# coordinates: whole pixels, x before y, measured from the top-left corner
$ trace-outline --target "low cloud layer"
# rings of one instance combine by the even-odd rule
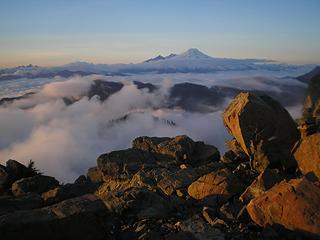
[[[0,164],[11,158],[26,163],[31,159],[35,161],[38,168],[46,174],[55,176],[60,180],[66,182],[72,181],[81,174],[85,174],[88,168],[96,165],[96,158],[103,153],[130,147],[132,140],[138,136],[173,136],[181,134],[185,134],[196,140],[200,140],[218,147],[221,152],[225,151],[224,141],[230,138],[222,123],[222,111],[205,114],[187,112],[180,109],[166,109],[161,107],[167,99],[172,82],[166,78],[157,80],[157,84],[162,84],[159,90],[151,93],[144,89],[140,90],[130,82],[136,80],[144,81],[144,79],[124,78],[116,79],[126,84],[121,90],[102,103],[95,98],[83,97],[95,78],[110,80],[108,77],[88,76],[86,77],[74,77],[62,82],[59,78],[57,82],[45,84],[41,90],[28,99],[18,100],[6,108],[0,107],[0,128],[1,132],[0,145]],[[231,79],[228,84],[237,87],[250,86],[254,89],[267,88],[271,81],[277,81],[270,77],[268,80],[262,79],[254,81],[242,81],[239,85],[236,79]],[[63,97],[70,97],[80,100],[69,106],[64,105]],[[289,110],[297,118],[300,113],[300,106],[293,106]],[[227,98],[220,107],[221,111],[232,100]],[[212,81],[223,83],[223,77]],[[180,76],[173,80],[174,84],[180,81]],[[202,80],[210,82],[210,75]],[[287,84],[300,84],[295,82],[283,82]]]
[[[196,140],[202,140],[215,145],[223,150],[223,141],[228,137],[221,120],[221,111],[210,114],[201,114],[191,113],[180,110],[159,109],[158,107],[165,100],[168,90],[161,88],[158,92],[150,93],[144,90],[138,90],[135,85],[128,83],[123,87],[121,91],[113,95],[106,101],[102,103],[94,98],[90,100],[86,97],[67,107],[60,98],[67,95],[76,97],[89,86],[90,79],[75,78],[63,83],[52,83],[45,86],[42,91],[29,100],[16,101],[10,108],[0,108],[0,126],[1,130],[0,153],[1,164],[10,158],[16,159],[25,163],[31,159],[35,161],[37,166],[46,174],[56,176],[61,180],[66,182],[74,180],[78,176],[85,173],[88,167],[96,165],[96,157],[101,153],[130,147],[131,142],[135,137],[143,135],[154,136],[174,136],[180,134],[186,134]],[[18,107],[31,105],[35,107],[23,110]],[[126,120],[113,121],[121,118],[128,113]],[[165,120],[174,122],[175,126],[168,124]],[[164,87],[168,86],[167,82]]]

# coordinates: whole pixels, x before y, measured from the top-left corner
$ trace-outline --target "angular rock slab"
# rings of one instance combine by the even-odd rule
[[[254,198],[247,206],[248,213],[253,221],[257,224],[263,227],[275,224],[279,224],[290,230],[297,231],[320,237],[320,209],[319,205],[320,201],[320,188],[304,177],[303,178],[290,180],[289,182],[283,181],[258,197]]]
[[[316,133],[316,134],[311,135],[304,138],[301,141],[294,151],[294,156],[297,161],[300,171],[305,175],[310,174],[316,177],[320,180],[320,133]]]
[[[220,170],[214,171],[201,177],[191,184],[188,188],[188,194],[193,198],[198,200],[203,199],[209,196],[218,196],[223,199],[227,199],[238,193],[240,193],[244,188],[239,179],[234,175],[226,168]]]
[[[296,167],[296,163],[291,153],[291,149],[299,138],[300,134],[294,121],[286,110],[277,102],[271,98],[265,95],[259,96],[249,93],[240,93],[231,103],[225,111],[224,114],[224,124],[240,145],[246,154],[253,159],[253,166],[257,171],[262,171],[269,165],[272,167],[276,166],[285,169],[293,169]]]

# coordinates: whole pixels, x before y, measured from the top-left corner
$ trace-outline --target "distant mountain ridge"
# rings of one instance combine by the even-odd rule
[[[176,54],[171,53],[170,55],[164,57],[161,55],[159,55],[156,57],[148,59],[145,61],[143,62],[145,63],[157,61],[162,60],[168,59],[174,57],[178,55]]]
[[[305,68],[305,72],[309,71],[316,65],[293,65],[277,63],[271,60],[257,59],[244,59],[222,58],[212,57],[195,48],[191,48],[185,52],[178,54],[171,53],[170,55],[166,56],[159,55],[153,58],[150,58],[141,63],[121,64],[96,64],[85,62],[77,62],[55,67],[41,67],[30,65],[4,69],[0,69],[0,81],[24,78],[50,77],[55,76],[68,77],[75,74],[83,76],[91,74],[114,75],[153,73],[159,74],[166,73],[212,73],[220,71],[238,71],[259,70],[276,71],[298,69]]]
[[[223,105],[227,98],[231,99],[242,91],[251,92],[255,94],[267,94],[278,100],[286,107],[295,105],[303,101],[306,93],[306,88],[299,86],[278,85],[279,91],[265,91],[257,90],[239,89],[235,87],[217,86],[208,87],[203,85],[185,82],[183,83],[174,84],[170,89],[167,101],[163,103],[162,107],[167,108],[179,108],[188,111],[206,113],[217,111],[219,106]],[[79,98],[67,97],[62,98],[66,105],[70,105],[78,101],[83,97],[87,97],[90,99],[95,97],[102,102],[107,100],[112,95],[120,91],[124,87],[124,83],[120,82],[106,81],[97,79],[93,81],[88,92]],[[26,94],[13,97],[0,98],[0,106],[6,106],[11,104],[15,101],[18,101],[24,99],[32,98],[37,92],[31,92]],[[147,83],[136,81],[131,82],[140,90],[144,89],[149,92],[153,92],[159,89],[161,86]]]

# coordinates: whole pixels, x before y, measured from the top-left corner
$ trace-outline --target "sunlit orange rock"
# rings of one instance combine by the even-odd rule
[[[279,103],[270,97],[265,95],[259,96],[247,92],[238,94],[224,112],[224,123],[226,127],[240,145],[243,150],[252,160],[252,166],[257,170],[261,172],[267,167],[276,167],[286,170],[295,169],[296,163],[291,153],[291,149],[299,138],[300,134],[298,130],[295,122],[285,108]]]
[[[316,177],[320,180],[320,133],[316,133],[316,134],[311,135],[304,138],[301,141],[294,151],[294,156],[297,161],[300,171],[305,175],[309,174]]]
[[[199,200],[209,196],[218,196],[223,199],[227,199],[231,197],[235,194],[240,193],[244,188],[240,180],[227,169],[219,169],[221,170],[214,171],[199,178],[191,184],[188,188],[188,194],[193,198]]]
[[[320,201],[320,188],[316,185],[304,177],[299,179],[295,179],[288,181],[283,181],[266,192],[255,198],[247,205],[247,209],[250,216],[255,223],[263,227],[275,224],[279,224],[288,229],[301,232],[308,233],[312,235],[320,235],[320,209],[319,205]]]

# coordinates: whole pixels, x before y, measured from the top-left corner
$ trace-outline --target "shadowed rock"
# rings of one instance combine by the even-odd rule
[[[44,200],[45,204],[49,205],[55,203],[63,201],[63,200],[72,198],[84,195],[89,193],[93,193],[97,188],[97,186],[90,182],[88,183],[67,184],[66,185],[60,186],[46,192],[42,193],[42,199]]]
[[[102,201],[98,199],[93,195],[85,195],[80,197],[67,200],[51,206],[33,210],[19,211],[5,215],[0,216],[0,225],[1,239],[21,239],[21,237],[28,239],[47,239],[51,240],[62,239],[91,239],[93,240],[106,239],[110,231],[109,224],[110,226],[111,221],[107,219],[108,212]]]
[[[39,208],[43,206],[43,202],[41,197],[39,194],[33,193],[29,193],[21,196],[0,196],[0,215],[3,215],[12,212],[21,210],[25,210]]]
[[[214,162],[208,164],[197,167],[184,169],[180,169],[176,171],[171,171],[167,169],[156,169],[152,171],[155,180],[157,185],[166,195],[170,195],[174,193],[178,190],[183,190],[181,191],[186,192],[188,186],[194,181],[201,176],[210,172],[223,168],[224,166],[223,164]]]
[[[56,187],[59,186],[59,183],[55,178],[47,176],[41,175],[37,175],[35,176],[21,179],[17,181],[12,184],[12,193],[16,196],[22,195],[26,193],[32,192],[40,194]]]
[[[222,168],[223,164],[217,162],[220,157],[219,151],[213,146],[208,145],[201,142],[195,142],[187,136],[179,136],[172,138],[144,137],[136,138],[133,142],[133,148],[119,151],[115,151],[110,153],[101,155],[98,159],[98,169],[91,169],[93,176],[99,170],[103,176],[103,183],[99,190],[103,192],[117,190],[125,190],[131,187],[139,188],[144,187],[151,189],[160,188],[166,195],[170,195],[179,190],[186,192],[185,188],[189,185],[196,179],[202,175],[214,170]]]
[[[190,218],[180,223],[178,226],[179,229],[184,232],[188,232],[192,233],[195,238],[199,240],[202,239],[209,239],[224,240],[226,236],[222,233],[220,229],[213,227],[206,223],[204,219],[197,215],[195,215]]]
[[[315,133],[320,131],[320,75],[319,70],[318,72],[314,72],[314,74],[311,74],[310,82],[307,91],[307,95],[304,104],[302,117],[299,121],[299,127],[302,137],[304,137]],[[320,69],[318,66],[318,70]]]
[[[145,137],[139,137],[134,140],[132,145],[134,149],[138,149],[149,152],[154,153],[156,158],[160,161],[165,159],[167,162],[171,157],[176,161],[176,165],[183,163],[195,164],[199,164],[206,161],[215,161],[219,160],[220,156],[219,152],[217,148],[213,146],[205,144],[202,142],[195,142],[191,139],[184,135],[183,135],[172,138]]]
[[[98,168],[103,174],[105,178],[118,179],[127,179],[132,177],[136,173],[140,170],[146,168],[150,168],[155,165],[155,161],[154,157],[151,153],[143,151],[136,149],[127,149],[125,150],[115,151],[99,156],[97,160]]]
[[[239,199],[243,202],[247,204],[254,198],[259,196],[263,193],[268,190],[276,184],[280,182],[282,179],[277,170],[265,169],[251,184],[242,194]]]
[[[10,159],[6,162],[6,166],[0,165],[0,190],[10,189],[12,184],[16,181],[23,178],[31,177],[37,174],[32,167],[27,167],[24,165],[15,160]]]
[[[139,137],[133,140],[133,145],[132,143],[133,148],[138,149],[149,152],[155,153],[163,156],[164,157],[173,158],[181,162],[186,160],[191,159],[194,148],[194,144],[195,144],[193,140],[186,136],[178,136],[173,138],[143,137]]]
[[[118,214],[123,215],[125,214],[126,218],[136,218],[140,219],[157,218],[165,218],[169,216],[173,211],[173,207],[170,202],[165,199],[156,193],[143,188],[139,189],[134,188],[124,191],[113,191],[101,193],[96,193],[105,203],[109,210]]]

